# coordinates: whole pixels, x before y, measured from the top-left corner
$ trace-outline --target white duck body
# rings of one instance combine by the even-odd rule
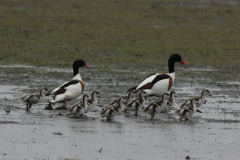
[[[72,114],[74,118],[75,117],[79,117],[83,116],[86,111],[86,110],[88,107],[88,102],[87,104],[88,97],[89,96],[85,95],[84,94],[82,103],[77,103],[74,105],[69,109],[68,108],[68,113]]]
[[[133,90],[143,90],[150,96],[154,96],[161,97],[163,93],[167,92],[172,86],[175,80],[175,73],[174,68],[175,62],[179,62],[183,64],[186,64],[182,59],[180,55],[178,54],[174,54],[172,55],[171,55],[168,61],[168,65],[169,73],[156,73],[152,74],[147,77],[138,85],[128,90],[128,91]]]
[[[30,94],[20,98],[25,104],[26,102],[26,109],[27,113],[28,111],[31,107],[34,103],[35,104],[40,103],[44,98],[45,100],[45,96],[48,92],[48,89],[47,88],[43,88],[40,90],[40,94]]]
[[[124,103],[126,100],[123,99],[125,98],[120,98],[118,104],[113,105],[106,108],[100,113],[100,117],[107,117],[107,120],[110,120],[117,115],[121,114],[125,106]]]
[[[90,68],[90,67],[86,65],[86,63],[82,60],[76,60],[73,64],[73,79],[70,81],[64,83],[60,86],[54,89],[49,95],[53,95],[53,99],[49,102],[53,104],[56,103],[65,102],[65,105],[63,109],[67,109],[67,105],[66,101],[72,100],[77,98],[83,93],[84,89],[84,84],[81,77],[79,73],[79,68],[82,67]]]
[[[145,87],[144,86],[147,84],[150,84],[155,78],[156,80],[159,75],[160,79],[162,77],[167,77],[165,76],[171,77],[169,78],[167,79],[163,79],[159,81],[155,82],[151,89],[141,89],[145,91],[147,95],[153,95],[159,97],[160,97],[171,88],[172,84],[174,83],[175,77],[175,72],[173,73],[167,74],[157,73],[153,75],[152,75],[144,80],[142,83],[140,83],[136,89],[140,89]],[[171,78],[172,80],[172,81],[169,79]]]
[[[171,96],[170,98],[168,93],[164,93],[162,96],[162,100],[155,101],[151,103],[145,108],[144,107],[143,112],[150,114],[151,114],[151,116],[150,120],[153,119],[156,113],[159,113],[166,109],[166,106],[168,101],[172,101]]]
[[[197,110],[196,103],[197,103],[195,99],[194,98],[190,100],[190,105],[187,106],[176,111],[175,112],[176,115],[180,116],[180,119],[184,118],[184,119],[188,120],[188,118],[194,114],[194,112],[195,114]]]
[[[54,89],[50,94],[56,96],[49,102],[53,103],[57,103],[62,102],[67,98],[69,100],[75,99],[77,98],[83,93],[84,89],[84,84],[81,78],[80,74],[77,74],[77,75],[73,77],[73,80],[63,83],[62,85]],[[82,81],[82,85],[81,83]]]

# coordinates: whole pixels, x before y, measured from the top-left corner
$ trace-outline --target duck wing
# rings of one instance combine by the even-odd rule
[[[140,83],[136,89],[140,89],[142,90],[146,89],[150,89],[158,82],[165,79],[169,79],[170,77],[170,75],[164,74],[160,74],[154,73],[156,74],[153,74],[149,76],[141,83]],[[171,87],[170,85],[169,90]]]
[[[65,93],[66,90],[76,84],[80,83],[79,80],[72,80],[64,83],[60,86],[54,89],[50,94],[55,95],[61,94]]]

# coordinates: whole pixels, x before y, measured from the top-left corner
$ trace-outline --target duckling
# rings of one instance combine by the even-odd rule
[[[88,106],[88,102],[87,104],[88,99],[88,95],[84,95],[83,98],[83,99],[82,103],[77,103],[67,110],[68,113],[73,115],[73,117],[82,117],[86,111],[86,110]]]
[[[171,101],[167,101],[167,104],[164,110],[161,111],[161,113],[164,113],[171,114],[170,111],[171,107],[175,104],[176,98],[177,97],[175,91],[171,91],[170,94],[170,96],[172,100],[172,103]]]
[[[134,114],[136,117],[140,108],[144,108],[146,100],[146,99],[148,96],[145,91],[141,91],[140,95],[139,93],[139,98],[134,99],[131,101],[126,105],[124,111],[123,109],[124,114],[127,110],[134,108],[135,108],[135,114]]]
[[[93,93],[92,91],[91,98],[90,100],[89,98],[87,102],[88,106],[86,110],[86,113],[96,106],[97,104],[97,98],[100,97],[98,98],[102,97],[100,96],[98,91],[94,91]],[[76,104],[77,106],[77,104],[80,105],[85,104],[82,102],[84,101],[81,101]]]
[[[201,96],[199,97],[194,97],[195,100],[198,101],[198,104],[196,105],[198,109],[202,104],[204,104],[206,101],[206,97],[208,96],[212,96],[212,94],[210,94],[209,90],[205,89],[201,92]]]
[[[30,94],[20,98],[25,104],[26,102],[26,112],[28,112],[32,105],[35,104],[39,103],[40,102],[44,99],[46,94],[48,94],[48,90],[47,88],[43,88],[40,90],[40,94]]]
[[[173,91],[171,91],[170,94],[170,96],[172,100],[172,102],[168,101],[166,106],[166,110],[164,110],[165,112],[163,113],[167,112],[169,115],[170,111],[170,108],[175,104],[176,98],[177,97],[175,92]]]
[[[175,112],[176,115],[180,116],[180,120],[183,118],[185,118],[185,120],[189,120],[188,118],[196,112],[197,108],[197,103],[196,99],[192,98],[191,100],[190,98],[190,105],[187,106],[180,109],[176,111]]]
[[[119,100],[121,98],[123,98],[127,101],[124,102],[126,106],[127,104],[127,103],[131,101],[135,96],[135,95],[134,91],[129,91],[127,95],[125,96],[120,97],[120,98],[116,99],[109,103],[110,104],[102,108],[102,111],[112,105],[117,104]]]
[[[100,114],[100,116],[93,119],[93,120],[98,118],[100,117],[104,118],[102,117],[107,117],[107,121],[112,120],[114,116],[115,117],[117,115],[121,114],[125,106],[124,104],[126,100],[124,98],[120,98],[118,101],[118,104],[116,104],[109,106],[103,110]]]
[[[206,103],[206,97],[208,96],[212,96],[209,91],[210,90],[205,90],[207,89],[203,90],[201,93],[201,96],[199,97],[194,97],[194,99],[195,99],[197,103],[196,104],[197,108],[199,108],[201,105]],[[180,107],[180,108],[184,108],[184,107],[189,105],[190,104],[190,100],[192,99],[189,99],[184,102],[186,103],[183,103]],[[203,112],[199,110],[199,109],[195,110],[200,113],[201,113]]]
[[[164,93],[162,96],[162,100],[158,100],[151,103],[145,108],[143,108],[143,112],[151,114],[151,116],[150,120],[152,120],[154,117],[156,113],[160,113],[162,111],[166,109],[167,103],[169,100],[171,104],[172,102],[173,104],[173,101],[171,97],[170,97],[168,93]]]
[[[208,96],[212,96],[209,91],[210,90],[205,90],[207,89],[203,90],[201,93],[201,96],[199,97],[194,97],[195,100],[198,101],[197,105],[196,105],[198,109],[203,103],[204,105],[206,102],[206,97]],[[181,108],[185,106],[183,105],[187,104],[190,104],[190,99],[188,99],[185,103],[185,104],[183,104],[179,107]]]
[[[98,97],[101,98],[101,97],[98,91],[94,91],[93,93],[92,91],[91,99],[90,99],[87,101],[88,105],[88,106],[85,113],[86,113],[96,106],[98,101],[97,99]]]

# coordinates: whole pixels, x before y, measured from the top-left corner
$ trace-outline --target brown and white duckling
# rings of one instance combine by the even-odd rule
[[[205,90],[207,89],[203,90],[201,93],[201,96],[199,97],[194,97],[194,99],[195,99],[197,103],[196,104],[197,108],[198,108],[203,104],[206,102],[206,97],[208,96],[212,96],[209,91],[210,90]],[[188,99],[188,100],[184,102],[186,103],[183,103],[180,107],[180,108],[184,108],[184,107],[189,105],[190,104],[190,100],[192,99]],[[197,112],[201,113],[203,112],[198,109],[197,110],[197,111]]]
[[[124,111],[123,109],[124,114],[127,110],[131,109],[135,109],[135,116],[137,116],[137,114],[139,110],[139,109],[144,108],[146,100],[146,98],[147,96],[145,91],[141,91],[140,95],[139,93],[139,98],[136,98],[131,101],[126,105]]]
[[[194,97],[195,100],[198,101],[198,104],[196,105],[198,109],[202,104],[204,104],[206,101],[206,97],[208,96],[212,96],[209,91],[210,90],[205,89],[201,92],[201,96],[199,97]]]
[[[26,102],[26,112],[28,112],[32,105],[35,104],[36,104],[40,102],[44,99],[46,94],[48,93],[48,89],[47,88],[43,88],[40,90],[40,94],[30,94],[20,98],[25,104]]]
[[[157,112],[158,113],[159,113],[166,109],[167,103],[169,100],[172,104],[173,103],[172,100],[172,99],[169,95],[168,93],[164,93],[162,96],[162,100],[158,100],[151,103],[145,108],[143,108],[143,112],[151,114],[151,116],[150,120],[152,120]]]
[[[86,113],[96,106],[98,101],[97,98],[99,97],[100,99],[100,95],[98,91],[94,91],[93,93],[92,91],[91,98],[92,99],[88,99],[87,104],[88,102],[88,106],[86,110]]]
[[[101,112],[99,117],[93,118],[96,119],[100,117],[107,117],[107,121],[108,121],[112,119],[117,115],[121,114],[125,106],[124,104],[126,100],[124,98],[120,98],[118,101],[118,103],[113,105],[109,106],[106,108]]]
[[[83,99],[82,103],[77,103],[74,105],[67,111],[68,113],[73,115],[73,117],[79,117],[83,116],[86,111],[86,110],[88,107],[88,101],[87,103],[88,99],[88,95],[85,95],[84,94]]]
[[[175,104],[176,98],[177,97],[175,92],[173,91],[171,91],[170,94],[170,96],[172,100],[172,102],[170,101],[167,102],[166,108],[167,109],[163,110],[163,113],[167,112],[169,115],[170,111],[170,108]]]
[[[120,98],[125,98],[123,99],[127,100],[123,103],[125,103],[125,105],[132,100],[135,96],[135,95],[134,91],[129,91],[127,95],[125,96],[123,96],[119,98],[114,100],[111,102],[106,106],[102,108],[102,111],[110,106],[118,103],[119,101]]]
[[[176,111],[175,112],[176,115],[180,116],[180,120],[183,118],[185,118],[185,120],[188,120],[189,116],[193,115],[196,111],[197,113],[197,105],[196,107],[197,103],[197,100],[193,98],[191,99],[190,100],[190,105],[187,106],[180,109]]]

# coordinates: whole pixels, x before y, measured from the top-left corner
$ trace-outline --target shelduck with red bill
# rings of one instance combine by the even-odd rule
[[[67,101],[72,100],[77,98],[83,93],[84,89],[84,84],[81,77],[79,73],[79,68],[81,67],[92,68],[86,64],[84,60],[76,60],[73,64],[73,79],[64,83],[58,87],[56,88],[50,93],[47,95],[52,95],[53,97],[46,109],[51,108],[51,104],[59,103],[63,102],[65,104],[62,106],[55,109],[61,109],[66,110],[67,108]]]
[[[148,76],[138,85],[129,89],[128,91],[135,90],[143,90],[148,94],[146,95],[160,97],[171,88],[175,80],[175,72],[174,68],[175,62],[178,62],[182,64],[186,64],[187,63],[183,61],[182,57],[178,54],[172,54],[169,59],[168,62],[169,73],[155,73]]]

